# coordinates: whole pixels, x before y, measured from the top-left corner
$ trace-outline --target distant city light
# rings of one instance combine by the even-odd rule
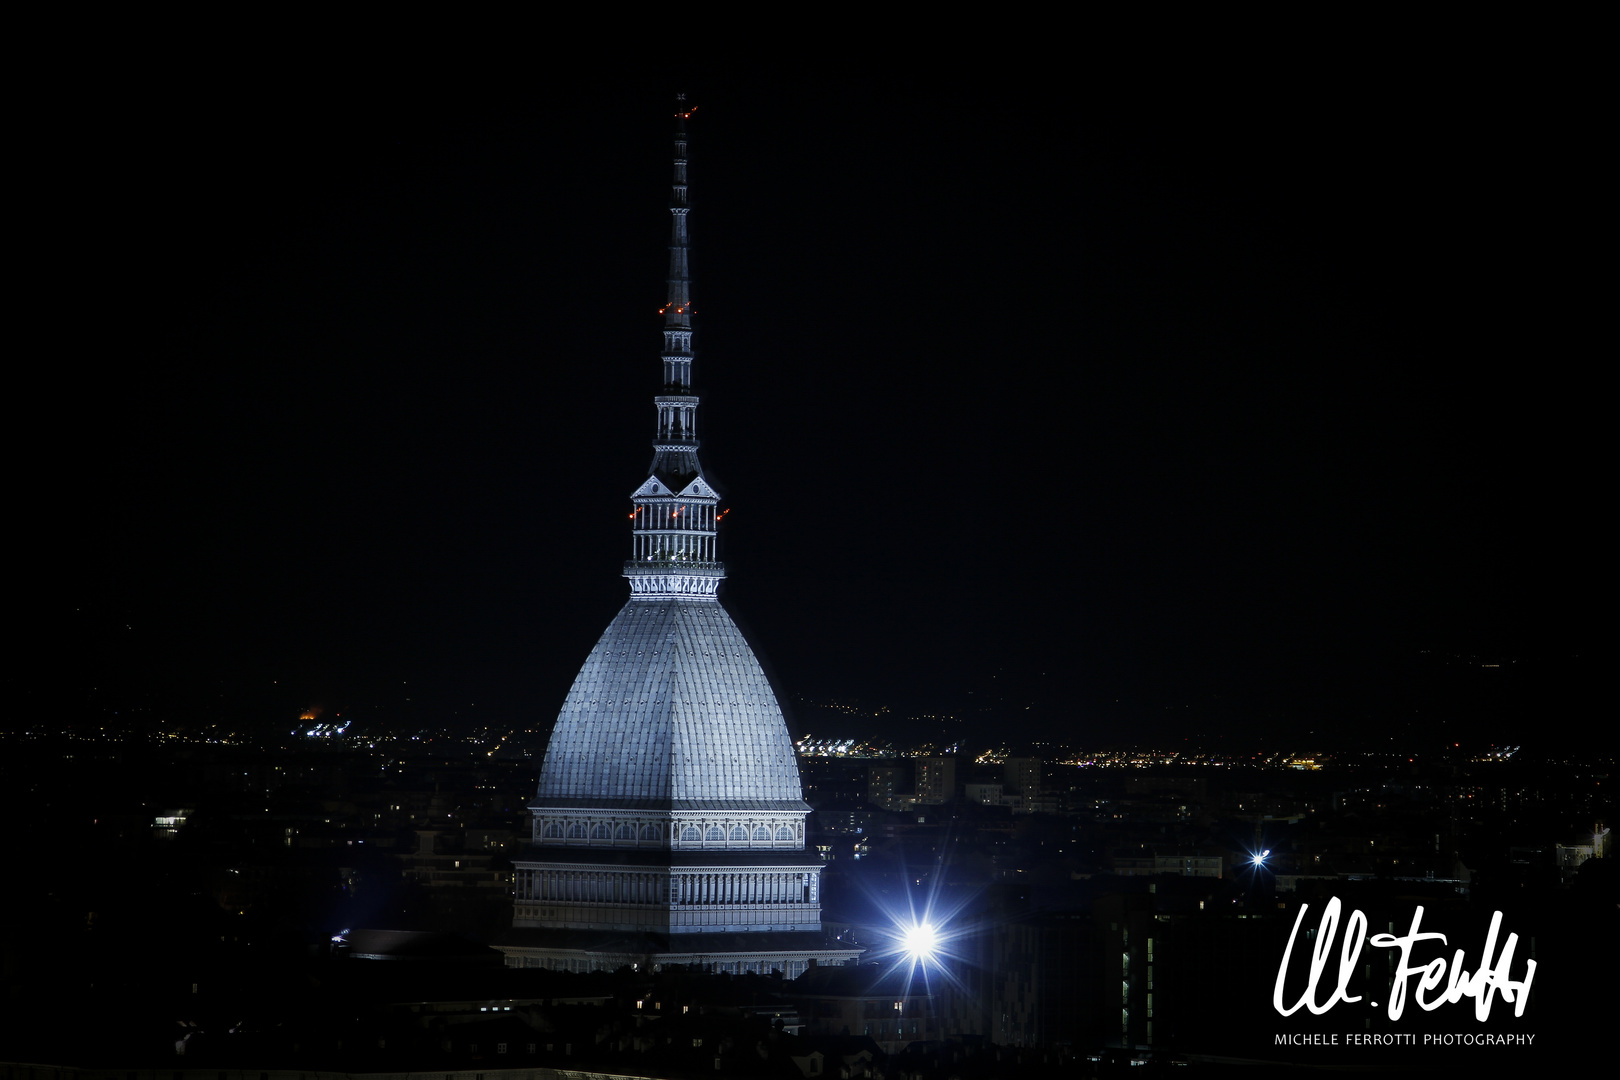
[[[818,738],[812,735],[805,735],[795,745],[797,755],[804,757],[848,757],[863,758],[896,756],[892,744],[875,740],[859,741],[854,739]]]

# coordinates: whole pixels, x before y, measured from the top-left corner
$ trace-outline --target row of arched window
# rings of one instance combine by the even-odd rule
[[[582,839],[636,841],[659,842],[660,830],[657,826],[649,824],[641,826],[639,832],[633,823],[621,823],[616,826],[606,822],[600,822],[588,827],[586,823],[576,821],[564,826],[562,822],[552,821],[545,824],[542,836],[546,839]]]
[[[740,825],[732,826],[728,833],[721,826],[709,825],[705,831],[690,825],[682,829],[680,837],[682,842],[715,841],[729,840],[734,842],[759,841],[770,841],[774,838],[771,829],[763,825],[756,825],[751,834],[747,828]],[[789,841],[794,839],[793,829],[784,825],[775,829],[774,840]]]
[[[661,843],[664,839],[664,827],[654,823],[567,821],[553,819],[537,827],[537,839],[556,841],[591,841]],[[688,824],[670,827],[679,832],[671,837],[682,843],[709,843],[714,842],[751,843],[793,842],[797,837],[794,829],[786,824],[756,823],[750,824]]]

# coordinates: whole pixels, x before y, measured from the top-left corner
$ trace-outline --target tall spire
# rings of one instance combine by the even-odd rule
[[[655,402],[659,418],[649,478],[632,494],[633,557],[624,565],[633,598],[714,600],[724,571],[714,549],[719,497],[702,475],[695,424],[698,397],[691,393],[692,339],[689,263],[687,151],[686,122],[695,110],[681,93],[677,98],[670,208],[671,216],[670,260],[664,316],[663,383]]]

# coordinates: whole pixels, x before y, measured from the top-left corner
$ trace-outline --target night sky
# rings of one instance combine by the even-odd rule
[[[693,269],[704,464],[727,497],[725,603],[752,637],[804,729],[828,730],[807,699],[965,717],[969,736],[1151,742],[1299,738],[1571,740],[1600,732],[1599,500],[1598,280],[1591,267],[1599,152],[1578,113],[1578,75],[1526,89],[1462,62],[1388,58],[1367,65],[1209,73],[1145,68],[1122,80],[1046,74],[965,84],[941,71],[757,68],[539,77],[500,87],[403,79],[154,76],[40,136],[36,170],[47,235],[37,254],[43,394],[13,400],[25,515],[23,610],[39,629],[21,653],[13,726],[92,721],[110,709],[279,729],[311,703],[361,716],[549,724],[579,663],[626,596],[629,494],[646,475],[658,381],[673,94],[699,105],[691,127]],[[909,736],[914,728],[888,720],[848,731]]]

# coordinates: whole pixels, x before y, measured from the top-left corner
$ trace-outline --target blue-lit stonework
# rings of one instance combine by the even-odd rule
[[[732,619],[717,603],[634,599],[619,613],[588,657],[565,701],[542,768],[538,794],[540,803],[583,799],[600,806],[604,798],[623,805],[697,812],[719,798],[742,808],[792,813],[805,811],[795,755],[779,706],[762,669]]]
[[[725,572],[716,552],[716,531],[725,514],[698,461],[697,398],[691,391],[692,339],[687,220],[687,107],[681,104],[675,138],[668,298],[664,310],[663,385],[655,400],[659,418],[650,475],[632,494],[632,551],[624,567],[632,596],[587,657],[563,705],[549,743],[532,812],[531,848],[515,861],[514,929],[500,945],[510,966],[592,970],[690,963],[736,973],[779,971],[794,978],[811,965],[852,962],[859,952],[827,941],[820,926],[820,857],[805,851],[805,804],[795,754],[780,706],[756,656],[716,596]]]

